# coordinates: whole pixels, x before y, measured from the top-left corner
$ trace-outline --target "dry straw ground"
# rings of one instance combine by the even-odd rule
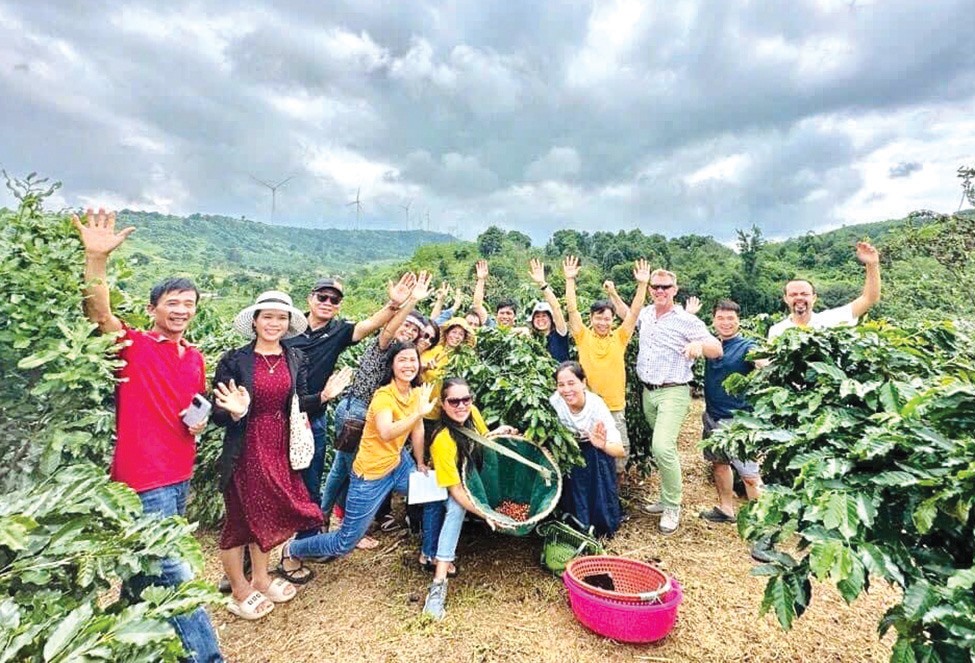
[[[314,566],[319,575],[291,603],[280,606],[260,623],[245,622],[216,607],[213,618],[228,660],[246,662],[361,661],[533,661],[778,661],[887,661],[890,653],[891,637],[879,642],[875,625],[886,608],[898,599],[896,590],[879,583],[849,607],[831,585],[815,584],[812,605],[790,633],[782,631],[771,615],[757,616],[765,580],[748,575],[753,563],[732,526],[710,524],[698,518],[698,512],[714,503],[707,467],[695,445],[700,437],[699,402],[685,423],[680,443],[685,479],[685,508],[681,530],[667,538],[656,532],[657,519],[641,512],[640,505],[656,492],[656,479],[630,481],[623,492],[631,518],[610,545],[611,551],[661,563],[680,580],[686,593],[676,628],[664,642],[640,646],[617,643],[589,632],[574,619],[561,582],[538,567],[539,538],[513,538],[466,525],[459,551],[460,576],[450,584],[447,616],[442,623],[431,623],[419,616],[429,577],[416,566],[418,542],[404,533],[381,535],[382,546],[374,551],[357,551],[345,559]],[[204,534],[208,555],[207,577],[215,582],[221,574],[212,535]]]

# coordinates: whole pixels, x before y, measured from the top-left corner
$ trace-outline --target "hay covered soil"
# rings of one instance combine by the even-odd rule
[[[658,563],[679,578],[686,594],[675,629],[665,641],[650,645],[628,645],[603,638],[580,626],[570,610],[562,583],[539,567],[540,538],[533,536],[518,538],[492,533],[473,523],[466,524],[458,552],[459,577],[450,581],[446,620],[435,624],[420,616],[430,575],[417,566],[419,540],[404,531],[376,534],[383,544],[374,551],[356,551],[347,558],[313,566],[319,575],[288,604],[279,605],[271,615],[255,624],[237,619],[218,606],[211,610],[224,652],[231,661],[523,661],[888,661],[892,639],[877,640],[877,623],[884,611],[898,599],[898,591],[879,582],[849,607],[828,584],[814,584],[812,604],[790,632],[782,631],[772,615],[758,616],[765,579],[748,575],[753,563],[733,526],[709,524],[697,515],[715,502],[708,467],[697,449],[701,404],[697,401],[681,432],[680,447],[685,479],[684,511],[680,530],[669,538],[658,534],[656,518],[642,512],[642,504],[657,494],[656,476],[643,480],[630,476],[622,491],[629,519],[609,546],[610,552]],[[221,575],[213,533],[200,534],[207,551],[206,577],[215,583]]]

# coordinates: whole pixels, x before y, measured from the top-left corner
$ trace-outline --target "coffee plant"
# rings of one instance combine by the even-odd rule
[[[754,356],[772,360],[770,365],[747,376],[733,376],[725,383],[729,390],[746,394],[755,411],[738,415],[731,426],[714,435],[708,443],[736,457],[764,457],[763,472],[771,484],[759,500],[750,503],[739,513],[738,530],[749,541],[769,536],[773,543],[796,544],[795,555],[778,548],[774,562],[755,568],[755,574],[768,576],[761,612],[773,610],[784,629],[802,615],[812,599],[812,578],[833,583],[849,603],[880,578],[903,589],[902,600],[885,614],[878,627],[881,635],[894,628],[896,635],[891,661],[969,661],[975,642],[975,567],[975,514],[975,345],[969,331],[946,321],[904,328],[879,323],[817,332],[792,330]]]
[[[462,348],[455,354],[444,373],[444,378],[456,375],[466,379],[489,426],[504,424],[516,426],[527,439],[546,445],[563,471],[584,463],[576,440],[558,419],[548,400],[555,389],[555,371],[557,363],[538,339],[489,328],[481,328],[477,333],[477,349]]]
[[[183,653],[180,641],[166,618],[191,612],[216,597],[204,583],[192,582],[173,589],[149,588],[137,603],[114,597],[111,588],[139,573],[156,573],[164,556],[180,557],[199,569],[203,558],[190,526],[182,518],[144,518],[137,494],[107,477],[114,430],[112,403],[118,361],[114,337],[100,335],[82,313],[84,252],[66,214],[44,214],[41,202],[58,187],[32,174],[23,180],[7,178],[7,185],[20,204],[16,210],[0,209],[0,272],[4,273],[5,295],[0,301],[0,364],[5,378],[0,388],[0,520],[0,661],[63,661],[74,660],[177,661]],[[133,322],[140,319],[133,305],[119,289],[112,289],[113,307]],[[116,259],[110,272],[117,277],[126,273],[125,265]]]

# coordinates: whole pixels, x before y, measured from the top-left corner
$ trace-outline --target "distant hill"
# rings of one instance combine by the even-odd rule
[[[426,231],[397,231],[320,229],[280,226],[222,216],[195,214],[184,218],[151,212],[123,210],[119,215],[119,226],[134,225],[137,229],[128,245],[134,256],[143,254],[148,262],[169,261],[181,271],[197,272],[194,266],[222,269],[231,268],[285,274],[300,270],[346,274],[372,263],[402,260],[409,257],[422,245],[455,241],[451,235]],[[140,264],[143,260],[136,256],[135,263]]]

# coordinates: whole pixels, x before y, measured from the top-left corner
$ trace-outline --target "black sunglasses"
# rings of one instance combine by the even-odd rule
[[[653,290],[668,290],[673,287],[673,284],[651,284],[650,287]]]
[[[318,302],[336,304],[340,304],[343,298],[341,295],[325,292],[315,292],[314,295]]]
[[[464,405],[470,405],[473,400],[472,396],[468,395],[463,397],[454,397],[446,398],[445,402],[453,407],[458,407]]]

